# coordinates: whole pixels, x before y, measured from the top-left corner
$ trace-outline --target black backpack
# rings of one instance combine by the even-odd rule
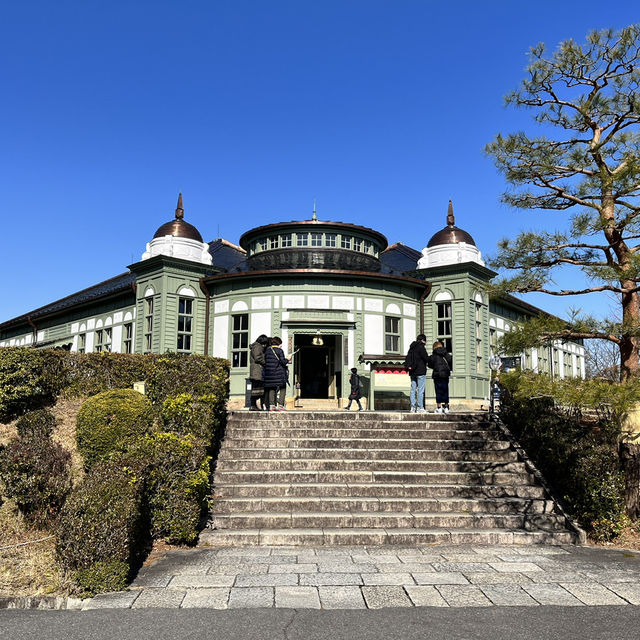
[[[414,348],[410,347],[405,359],[404,364],[404,368],[407,372],[415,368],[415,355]]]

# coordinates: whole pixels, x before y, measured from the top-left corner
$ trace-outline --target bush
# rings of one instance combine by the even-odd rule
[[[28,523],[38,527],[50,527],[56,520],[71,486],[70,472],[71,454],[61,446],[47,438],[39,438],[30,436],[14,438],[5,449],[0,450],[0,478],[4,486],[6,496],[14,500]]]
[[[64,353],[59,351],[47,351],[24,347],[17,348],[0,348],[0,421],[5,422],[13,419],[29,410],[53,403],[60,389],[65,385],[66,379],[63,373],[63,363]]]
[[[621,419],[632,395],[624,385],[613,385],[599,381],[552,381],[546,376],[517,373],[502,377],[505,388],[501,398],[501,418],[518,439],[545,477],[563,497],[568,511],[577,518],[594,539],[608,540],[616,536],[629,521],[624,512],[625,475],[622,471],[618,454],[618,445],[621,433]]]
[[[16,428],[19,436],[23,438],[28,437],[43,438],[47,438],[51,436],[56,426],[56,420],[53,414],[49,411],[45,409],[39,409],[25,414],[18,419],[16,423]]]
[[[162,405],[161,416],[165,430],[181,435],[191,434],[200,439],[209,447],[215,439],[217,425],[221,423],[221,415],[224,411],[224,404],[219,401],[218,397],[212,394],[195,398],[191,394],[183,393],[166,399]]]
[[[138,476],[144,478],[145,501],[148,509],[152,538],[163,538],[171,544],[193,544],[197,539],[199,531],[199,523],[204,510],[207,506],[207,497],[209,490],[209,466],[210,460],[201,441],[189,434],[181,437],[173,433],[159,432],[142,438],[122,459],[122,464]]]
[[[60,515],[56,548],[61,565],[75,585],[78,592],[88,595],[93,595],[98,592],[124,589],[135,565],[140,558],[146,541],[144,523],[141,510],[141,481],[131,473],[113,462],[97,463],[84,478],[83,482],[70,493]]]
[[[123,451],[131,444],[152,429],[154,414],[150,401],[143,395],[131,389],[120,389],[97,394],[84,402],[77,416],[76,440],[79,451],[84,458],[85,468],[89,468],[97,461],[103,459],[116,452]]]

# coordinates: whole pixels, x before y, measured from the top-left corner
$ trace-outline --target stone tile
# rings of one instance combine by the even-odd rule
[[[530,578],[523,574],[517,573],[493,573],[483,572],[475,573],[472,572],[463,574],[471,584],[481,585],[500,584],[531,584],[532,582]]]
[[[404,588],[415,606],[427,606],[448,607],[448,604],[434,586],[413,586],[409,585]]]
[[[241,564],[220,564],[212,565],[209,570],[208,574],[229,575],[261,575],[267,573],[270,565],[264,564],[249,564],[243,563]]]
[[[591,582],[591,580],[583,574],[578,572],[562,571],[545,571],[541,572],[532,572],[524,574],[535,583],[578,583]]]
[[[612,591],[629,602],[631,605],[640,605],[640,583],[624,583],[616,582],[614,583],[608,583],[606,586]]]
[[[640,582],[640,574],[632,571],[616,570],[604,570],[599,572],[586,571],[585,575],[595,581],[602,583],[636,583]]]
[[[435,587],[451,608],[452,607],[483,606],[492,606],[491,602],[483,593],[480,588],[474,585],[439,585]]]
[[[271,549],[267,547],[256,547],[254,548],[222,548],[217,550],[217,557],[246,558],[265,557],[271,555]]]
[[[626,605],[627,602],[602,585],[594,583],[574,583],[570,584],[564,583],[560,586],[562,586],[584,603],[588,605]]]
[[[181,566],[174,566],[170,572],[174,575],[179,575],[192,576],[203,575],[207,574],[212,564],[213,563],[208,563],[204,564],[196,564]]]
[[[162,588],[167,586],[174,575],[163,572],[146,572],[144,573],[140,572],[131,585],[134,587],[153,587]]]
[[[269,568],[269,574],[283,574],[290,573],[294,574],[305,573],[316,573],[318,570],[318,564],[300,563],[296,563],[294,564],[281,564],[271,565]]]
[[[228,605],[228,609],[237,608],[269,608],[274,606],[274,587],[253,587],[239,588],[235,587],[230,590]]]
[[[494,554],[486,553],[472,553],[454,552],[452,553],[444,553],[443,556],[446,562],[467,563],[488,562],[495,562],[499,559]]]
[[[487,585],[480,587],[483,593],[490,599],[493,604],[500,606],[539,606],[539,603],[534,599],[518,585],[508,584],[501,584],[497,585]]]
[[[436,571],[443,572],[481,572],[485,571],[492,572],[495,570],[486,563],[461,562],[459,563],[451,562],[445,562],[443,563],[433,563],[433,567]]]
[[[181,604],[181,608],[199,608],[222,609],[226,609],[229,600],[230,588],[200,588],[187,591],[184,599]]]
[[[286,564],[299,563],[297,555],[289,553],[290,554],[282,554],[273,554],[270,556],[265,558],[261,558],[260,561],[265,563],[269,565]]]
[[[298,585],[298,574],[265,574],[267,575],[247,576],[236,576],[234,587],[265,587],[288,586],[294,586]]]
[[[516,572],[523,573],[539,572],[543,570],[535,564],[527,562],[492,562],[488,564],[499,573],[514,573]]]
[[[319,562],[317,565],[317,570],[322,573],[371,573],[377,572],[382,565],[377,565],[372,563],[366,564],[342,563],[329,563]],[[397,565],[393,565],[392,566],[397,567]]]
[[[316,574],[300,574],[299,579],[299,584],[302,586],[337,586],[362,585],[362,579],[360,574],[334,573],[318,573]]]
[[[361,590],[358,586],[319,586],[318,590],[321,603],[323,609],[364,609],[366,606]]]
[[[170,589],[179,588],[184,588],[189,589],[194,588],[231,587],[237,578],[233,575],[208,574],[210,575],[182,575],[174,576],[169,585]]]
[[[131,608],[179,608],[186,594],[185,590],[163,589],[144,589],[140,594],[133,604]]]
[[[401,565],[382,565],[386,568],[385,571],[394,573],[395,572],[420,573],[434,573],[436,572],[432,565],[427,563],[404,563]],[[382,572],[382,566],[378,567]]]
[[[275,606],[279,608],[308,609],[320,609],[320,601],[317,587],[305,586],[283,586],[275,588]]]
[[[362,593],[369,609],[377,609],[391,607],[410,607],[414,605],[405,591],[402,586],[366,586],[362,588]]]
[[[527,585],[523,585],[523,589],[537,601],[542,605],[573,606],[584,606],[583,603],[561,586],[558,584],[531,584]]]
[[[413,576],[409,573],[372,573],[367,574],[362,574],[363,585],[410,585],[414,584]]]
[[[137,590],[130,590],[132,591],[115,592],[97,595],[94,597],[85,601],[82,606],[82,610],[87,610],[107,608],[130,608],[134,602],[142,592]]]
[[[422,555],[418,556],[414,556],[401,559],[403,564],[408,564],[413,565],[418,564],[422,564],[426,565],[430,564],[434,562],[442,562],[445,560],[440,556],[435,556]]]
[[[412,573],[413,577],[418,585],[454,584],[468,584],[469,582],[461,572],[429,572],[425,573]],[[487,574],[491,576],[495,574]]]

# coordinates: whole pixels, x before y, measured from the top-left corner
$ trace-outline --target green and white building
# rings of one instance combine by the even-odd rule
[[[486,267],[471,235],[456,226],[450,203],[445,227],[436,232],[421,252],[397,242],[391,246],[380,232],[355,224],[312,219],[270,224],[246,231],[236,245],[219,238],[207,244],[194,226],[185,221],[180,195],[174,219],[159,227],[140,259],[123,274],[0,324],[0,346],[58,347],[77,352],[163,353],[167,351],[207,354],[231,361],[231,406],[244,406],[250,344],[261,334],[281,336],[285,352],[292,355],[290,396],[298,402],[324,400],[337,406],[349,394],[349,369],[355,366],[362,372],[368,395],[375,398],[376,407],[403,406],[408,388],[407,376],[400,373],[405,352],[418,333],[426,333],[428,344],[439,338],[454,357],[450,389],[453,404],[476,406],[487,402],[490,374],[489,361],[499,337],[520,319],[545,312],[511,296],[490,300],[483,286],[497,274]],[[584,347],[578,342],[557,342],[510,359],[508,363],[562,377],[584,377]]]

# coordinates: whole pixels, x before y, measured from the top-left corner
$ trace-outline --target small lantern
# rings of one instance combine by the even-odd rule
[[[318,330],[312,340],[312,344],[315,346],[322,346],[324,343],[319,331],[320,330]]]

